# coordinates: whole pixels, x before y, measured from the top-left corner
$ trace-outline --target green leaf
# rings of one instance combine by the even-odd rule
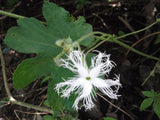
[[[77,9],[78,9],[89,3],[91,3],[87,0],[75,0],[76,8]]]
[[[17,3],[19,0],[9,0],[8,2],[7,0],[7,5],[9,8],[13,8],[13,5]]]
[[[46,99],[43,104],[48,107],[50,107],[48,100]]]
[[[160,100],[158,103],[154,103],[153,106],[154,111],[159,118],[160,120]]]
[[[13,27],[8,30],[7,35],[5,39],[5,43],[10,47],[20,52],[27,53],[37,53],[38,56],[47,56],[47,57],[52,55],[53,56],[57,55],[60,51],[60,50],[56,45],[55,47],[55,43],[58,38],[51,33],[48,28],[49,27],[46,27],[38,20],[34,18],[22,18],[17,21],[18,25],[17,27]]]
[[[156,39],[154,43],[155,44],[159,44],[160,42],[160,34],[159,34]]]
[[[123,31],[119,30],[118,32],[119,36],[125,35],[125,33]]]
[[[53,60],[51,57],[50,59],[48,58],[37,57],[35,58],[27,59],[25,60],[19,65],[14,73],[13,77],[14,83],[14,87],[18,89],[22,89],[23,88],[32,82],[36,79],[47,74],[51,72],[53,72],[55,65],[53,62]],[[56,72],[58,72],[57,70]]]
[[[153,98],[149,98],[145,99],[141,104],[140,107],[140,111],[142,111],[149,107],[152,103],[153,102]]]
[[[153,97],[154,95],[155,94],[151,91],[144,91],[142,92],[144,96],[149,97]]]
[[[18,89],[22,89],[23,88],[38,78],[39,78],[50,73],[56,74],[62,71],[55,71],[54,67],[56,66],[53,61],[53,58],[57,56],[61,51],[62,49],[59,47],[55,45],[56,41],[59,39],[63,39],[68,37],[69,36],[74,41],[78,39],[84,35],[89,33],[92,32],[92,26],[89,24],[85,23],[84,17],[79,17],[77,21],[76,22],[72,16],[71,18],[69,12],[53,3],[50,3],[46,1],[44,1],[43,10],[43,14],[47,22],[45,27],[45,25],[44,25],[38,20],[34,18],[27,18],[19,19],[17,22],[18,26],[10,28],[7,33],[5,40],[4,40],[7,45],[11,48],[20,52],[25,53],[36,53],[37,56],[34,58],[28,59],[22,62],[17,68],[13,76],[14,87]],[[94,37],[90,36],[80,43],[85,46],[90,45],[93,40],[93,38]]]
[[[155,98],[153,106],[154,111],[160,120],[160,94],[157,94],[157,96],[155,96]]]
[[[53,79],[50,83],[49,81],[48,91],[47,98],[50,105],[53,110],[58,110],[56,111],[63,110],[65,108],[70,111],[74,111],[73,110],[72,106],[75,99],[75,96],[73,95],[70,96],[69,99],[60,97],[60,95],[58,95],[55,89],[54,89],[56,85],[57,84],[61,82],[65,82],[64,81],[63,79],[68,80],[68,77],[72,77],[75,75],[72,72],[67,69],[65,69],[61,67],[55,66],[54,69],[54,71],[61,71],[56,73],[58,74],[55,74]]]
[[[32,82],[38,78],[42,77],[42,76],[47,74],[51,72],[53,72],[53,67],[55,66],[53,62],[53,57],[57,55],[60,51],[60,50],[61,49],[54,45],[55,43],[55,39],[56,39],[53,35],[49,33],[47,27],[45,27],[42,23],[37,20],[33,18],[25,18],[23,19],[19,19],[18,21],[18,25],[20,26],[10,28],[5,39],[5,43],[10,47],[20,52],[29,53],[37,53],[37,56],[34,58],[28,59],[24,61],[19,65],[14,73],[13,77],[14,85],[15,88],[20,89],[24,88],[24,87]]]
[[[71,18],[69,12],[62,8],[57,6],[57,5],[52,3],[52,4],[46,1],[45,2],[43,6],[43,14],[45,18],[47,21],[48,25],[48,29],[52,30],[57,37],[61,37],[58,39],[62,39],[67,37],[70,36],[73,41],[75,41],[80,38],[84,35],[92,32],[92,26],[89,24],[85,23],[85,21],[84,17],[79,17],[76,22],[75,20],[72,16]],[[89,37],[83,41],[82,41],[81,45],[87,46],[91,44],[93,40],[93,36],[92,36],[90,37]]]
[[[116,120],[116,119],[109,117],[106,117],[102,119],[106,120]]]
[[[46,115],[42,118],[45,120],[56,120],[58,119],[51,117],[53,116],[47,115]]]
[[[41,84],[47,81],[48,81],[53,78],[53,75],[49,75],[51,76],[45,76],[41,82]]]
[[[90,67],[91,63],[91,58],[92,58],[97,54],[91,53],[89,53],[88,55],[87,53],[86,60],[88,67]]]
[[[160,118],[160,93],[155,92],[152,88],[150,93],[150,91],[143,91],[143,94],[148,97],[151,97],[146,99],[141,103],[140,110],[141,111],[145,109],[151,105],[153,101],[153,107],[154,111],[159,118]]]
[[[64,109],[63,100],[64,99],[59,96],[58,95],[56,91],[54,89],[56,82],[57,84],[56,80],[51,80],[53,81],[49,82],[48,88],[47,99],[49,103],[49,104],[52,109],[57,111],[62,110]]]
[[[54,118],[58,117],[59,113],[59,111],[54,111],[54,114],[52,115]]]

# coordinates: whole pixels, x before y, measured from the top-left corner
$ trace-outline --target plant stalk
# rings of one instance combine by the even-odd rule
[[[120,39],[128,36],[134,34],[141,32],[153,26],[159,22],[160,22],[160,20],[158,20],[156,21],[150,25],[144,28],[137,31],[132,32],[118,37],[115,39]]]
[[[126,44],[124,44],[124,43],[119,41],[119,40],[114,39],[114,41],[112,41],[124,47],[129,49],[134,52],[145,57],[156,60],[157,60],[158,62],[159,58],[146,54],[135,49]]]
[[[94,47],[94,49],[106,41],[111,42],[113,42],[122,46],[138,54],[151,59],[159,61],[158,60],[160,59],[157,57],[155,57],[144,53],[137,50],[122,42],[118,40],[117,39],[117,38],[112,37],[108,37],[111,39],[106,38],[102,38],[98,36],[95,37],[102,40],[102,42],[101,42],[96,45],[96,47]],[[91,47],[91,49],[92,49],[92,48]],[[88,52],[87,51],[87,53],[88,53]]]
[[[27,17],[23,16],[12,13],[6,11],[0,10],[0,14],[14,18],[18,19],[22,18],[26,18]],[[42,24],[47,25],[47,23],[42,21],[40,21]]]
[[[152,71],[151,71],[149,75],[144,81],[141,85],[141,86],[145,86],[144,85],[148,80],[149,78],[155,74],[155,71],[159,62],[158,60],[154,67]]]
[[[6,11],[0,10],[0,14],[14,18],[18,18],[16,19],[22,18],[26,18],[23,16],[12,13]]]
[[[24,107],[31,108],[36,110],[41,111],[48,113],[53,114],[53,111],[52,110],[45,107],[42,107],[30,104],[18,101],[15,99],[13,97],[10,91],[8,86],[6,74],[5,69],[5,64],[3,54],[1,48],[1,44],[0,46],[0,56],[1,60],[2,70],[3,77],[5,89],[8,96],[9,100],[12,104],[16,104]]]

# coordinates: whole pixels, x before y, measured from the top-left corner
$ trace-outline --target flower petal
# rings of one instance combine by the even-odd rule
[[[92,100],[93,93],[92,92],[92,85],[90,81],[87,81],[83,86],[81,92],[80,90],[79,95],[76,99],[73,105],[73,109],[74,107],[77,111],[79,107],[78,105],[81,100],[82,100],[82,106],[80,108],[83,106],[84,106],[86,110],[89,109],[93,108],[94,104]]]
[[[91,83],[103,93],[112,99],[117,99],[119,95],[117,95],[119,88],[121,85],[118,79],[117,80],[113,80],[109,79],[105,80],[98,78],[94,78],[96,79],[92,79],[91,82]],[[115,88],[112,88],[113,87]]]
[[[80,94],[83,89],[84,85],[88,83],[90,81],[85,80],[87,79],[81,78],[72,78],[72,79],[67,81],[56,84],[55,90],[56,90],[58,94],[62,93],[61,97],[67,97],[67,99],[74,90],[76,92],[74,93]],[[63,90],[60,90],[61,89]]]
[[[69,58],[67,59],[61,59],[62,64],[60,65],[62,66],[66,68],[67,68],[73,72],[74,72],[80,76],[84,77],[88,76],[88,69],[86,63],[86,59],[85,61],[86,57],[84,53],[83,55],[83,52],[77,51],[71,51],[68,57],[68,55],[65,55]]]
[[[108,55],[104,53],[99,52],[99,54],[91,59],[90,75],[90,76],[95,77],[97,77],[105,74],[110,72],[111,70],[115,65],[115,63],[114,62],[110,60],[110,55]]]

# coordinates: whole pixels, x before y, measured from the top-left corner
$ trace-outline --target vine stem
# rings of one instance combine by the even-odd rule
[[[129,114],[119,107],[115,105],[111,102],[98,93],[95,93],[103,99],[114,107],[116,108],[126,115],[132,120],[134,120],[134,118]]]
[[[157,19],[157,21],[146,27],[137,31],[126,34],[122,36],[116,37],[115,38],[113,34],[113,37],[110,36],[112,35],[108,34],[101,32],[96,31],[98,32],[93,32],[85,35],[81,37],[81,38],[76,41],[80,42],[84,40],[84,39],[92,35],[99,34],[103,36],[102,37],[100,36],[95,36],[95,38],[97,38],[103,41],[99,43],[98,44],[87,51],[88,54],[89,52],[97,47],[106,41],[111,42],[117,43],[118,44],[138,54],[148,58],[153,59],[158,61],[160,59],[157,57],[155,57],[144,53],[137,50],[132,47],[131,47],[128,45],[118,40],[119,39],[123,38],[127,36],[141,32],[151,27],[159,22],[160,22],[160,19]],[[104,36],[108,36],[108,37],[107,39],[103,37]],[[113,38],[114,39],[108,39],[109,38]]]
[[[93,50],[103,43],[110,39],[111,37],[110,35],[108,38],[100,42],[90,49],[85,53],[86,55]]]
[[[113,42],[122,46],[128,49],[129,49],[134,52],[145,57],[156,60],[157,61],[160,59],[157,57],[152,56],[144,53],[137,50],[122,42],[118,40],[116,40],[118,39],[113,37],[115,36],[111,37],[108,37],[111,39],[106,38],[102,38],[98,36],[95,37],[102,40],[102,42],[100,42],[100,43],[96,45],[96,47],[94,47],[94,49],[103,43],[106,41],[111,42]],[[92,48],[91,47],[91,49],[92,49]],[[88,52],[87,51],[87,53],[88,53]],[[103,42],[103,41],[104,41],[104,42]]]
[[[158,64],[160,61],[157,61],[157,62],[154,67],[152,71],[151,71],[149,75],[144,81],[141,85],[141,86],[145,86],[144,85],[152,75],[154,75],[156,69]]]
[[[2,70],[3,77],[5,89],[8,96],[9,100],[12,104],[16,104],[24,107],[31,108],[36,110],[41,111],[48,113],[53,114],[53,111],[52,110],[45,107],[42,107],[30,104],[18,101],[13,97],[10,91],[8,86],[6,74],[5,69],[5,63],[3,55],[1,48],[1,44],[0,47],[0,56],[1,60]]]
[[[160,34],[160,31],[154,33],[152,33],[148,35],[147,35],[144,37],[138,40],[138,41],[131,45],[132,48],[142,41],[151,36],[158,34]],[[130,50],[129,49],[126,53],[126,57],[127,56]]]
[[[93,35],[97,34],[110,36],[110,34],[102,33],[104,32],[94,31],[96,32],[92,32],[87,34],[83,36],[76,41],[79,43],[83,41],[83,40]]]
[[[160,19],[156,19],[158,20],[156,21],[150,25],[144,28],[130,33],[117,37],[116,39],[120,39],[128,36],[134,34],[141,32],[151,27],[159,22],[160,22]]]
[[[14,101],[15,100],[12,96],[8,87],[7,79],[5,69],[5,64],[4,59],[1,48],[1,44],[0,47],[0,51],[1,61],[2,71],[4,83],[6,92],[9,98],[9,100],[13,100]]]
[[[114,42],[124,47],[129,49],[134,52],[145,57],[156,60],[158,61],[159,59],[160,58],[156,57],[146,54],[135,49],[126,44],[124,44],[124,43],[119,41],[119,40],[114,39],[113,42]]]
[[[21,18],[25,18],[27,17],[23,16],[12,13],[6,11],[0,10],[0,14],[14,18],[20,19]],[[47,25],[46,22],[40,21],[42,24]]]
[[[12,13],[6,11],[0,10],[0,14],[14,18],[18,18],[16,19],[22,18],[26,18],[23,16]]]

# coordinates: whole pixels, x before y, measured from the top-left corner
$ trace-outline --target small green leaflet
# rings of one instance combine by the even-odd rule
[[[147,97],[153,97],[154,95],[154,91],[152,90],[150,91],[142,91],[143,95]]]
[[[153,102],[153,98],[148,98],[144,99],[145,100],[141,103],[140,110],[141,111],[142,111],[149,107],[152,103]]]
[[[153,109],[157,116],[160,118],[160,93],[158,93],[153,90],[149,91],[143,91],[142,93],[149,98],[144,99],[140,106],[140,111],[142,111],[149,107],[149,105],[150,107],[153,102]]]
[[[118,33],[119,36],[125,35],[125,33],[121,30],[119,30]]]
[[[115,119],[110,117],[107,117],[103,118],[103,120],[117,120]]]
[[[160,93],[158,94],[157,92],[156,94],[153,105],[153,109],[156,114],[160,120]]]
[[[159,33],[154,43],[155,44],[159,44],[160,42],[160,35]]]
[[[57,120],[57,118],[53,118],[53,117],[49,115],[46,115],[42,118],[45,120]]]

